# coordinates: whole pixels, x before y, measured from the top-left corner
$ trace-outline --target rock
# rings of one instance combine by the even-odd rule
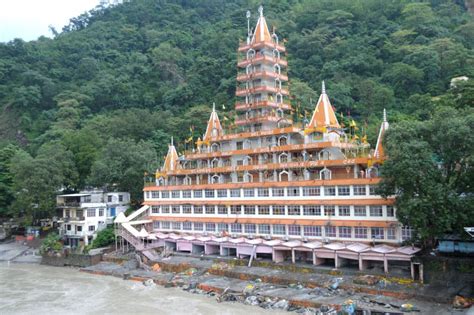
[[[123,280],[129,280],[130,278],[130,274],[128,273],[124,273],[123,276]]]
[[[161,268],[159,264],[157,263],[156,263],[152,266],[152,270],[155,272],[161,272]]]
[[[272,308],[277,309],[287,310],[289,307],[289,302],[287,300],[283,299],[278,301],[272,305]]]
[[[197,282],[190,282],[189,284],[189,288],[192,289],[196,289],[198,284]]]
[[[343,282],[343,278],[337,278],[335,279],[329,284],[328,288],[332,290],[334,290],[338,289],[339,285]]]
[[[355,284],[368,285],[372,286],[378,283],[379,280],[378,277],[371,275],[362,275],[364,276],[359,276],[354,278],[353,281]]]
[[[148,279],[144,281],[143,280],[143,285],[148,287],[152,286],[156,286],[156,285],[152,279]]]
[[[251,305],[256,305],[260,304],[258,300],[257,296],[249,296],[245,299],[244,304]]]
[[[411,304],[407,303],[406,304],[402,304],[400,308],[401,311],[404,312],[411,312],[414,308],[415,307]]]
[[[471,304],[468,300],[461,296],[457,295],[456,295],[453,301],[453,304],[452,304],[454,308],[458,308],[462,309],[467,308],[471,306]]]
[[[189,276],[193,276],[197,271],[197,269],[195,268],[190,268],[186,270],[182,273],[185,275]]]
[[[256,283],[260,283],[263,281],[259,278],[258,278],[256,279],[255,280]]]
[[[304,288],[303,285],[299,284],[296,286],[296,289],[300,290]]]
[[[232,268],[226,263],[224,262],[218,262],[220,263],[216,263],[211,266],[211,269],[216,270],[227,270]]]

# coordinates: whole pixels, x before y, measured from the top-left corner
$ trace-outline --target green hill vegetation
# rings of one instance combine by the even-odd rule
[[[140,201],[144,172],[152,173],[163,158],[172,134],[181,152],[193,126],[195,137],[203,133],[212,103],[216,103],[220,114],[232,120],[237,68],[237,45],[246,35],[246,10],[255,12],[260,2],[215,0],[185,1],[134,0],[112,8],[98,8],[75,18],[61,32],[53,29],[54,39],[43,37],[29,43],[18,39],[0,45],[0,216],[20,216],[28,219],[53,213],[57,189],[73,191],[91,185],[130,191],[136,203]],[[474,77],[474,22],[461,1],[435,0],[419,2],[404,0],[391,1],[369,0],[272,0],[263,2],[268,22],[284,40],[288,51],[290,86],[293,106],[311,112],[319,94],[321,81],[326,80],[328,94],[341,119],[355,118],[362,133],[367,133],[369,141],[374,144],[384,108],[388,110],[392,131],[388,136],[388,152],[393,158],[384,169],[385,180],[382,188],[386,194],[398,192],[401,220],[420,229],[426,223],[423,236],[455,229],[473,220],[473,163],[474,84],[472,79],[450,87],[451,78],[461,76]]]

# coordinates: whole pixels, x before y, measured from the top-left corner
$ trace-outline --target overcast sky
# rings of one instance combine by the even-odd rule
[[[0,0],[0,42],[7,42],[15,38],[21,38],[26,41],[37,39],[41,35],[53,37],[49,29],[49,25],[53,25],[59,32],[64,25],[68,24],[69,19],[93,8],[99,4],[99,0]]]

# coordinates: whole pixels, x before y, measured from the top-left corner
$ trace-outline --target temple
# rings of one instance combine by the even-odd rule
[[[214,105],[205,132],[198,140],[194,149],[180,156],[171,142],[163,167],[156,172],[156,180],[144,187],[144,206],[128,217],[120,217],[122,239],[141,250],[155,246],[165,246],[177,251],[244,257],[268,258],[274,261],[306,261],[317,265],[328,262],[337,268],[347,261],[354,260],[362,270],[372,263],[382,263],[386,272],[390,260],[409,262],[418,249],[411,246],[401,246],[402,242],[411,239],[411,228],[403,226],[397,221],[393,198],[384,199],[375,192],[379,180],[379,165],[384,162],[383,137],[389,126],[385,110],[375,149],[371,149],[367,141],[360,141],[350,128],[344,128],[338,120],[323,81],[320,96],[309,119],[294,123],[294,111],[289,100],[286,49],[275,32],[270,32],[261,6],[254,31],[249,27],[246,40],[237,47],[239,52],[235,110],[237,114],[233,124],[224,128]]]

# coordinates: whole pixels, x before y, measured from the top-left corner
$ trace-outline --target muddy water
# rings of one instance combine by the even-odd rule
[[[207,314],[285,314],[255,307],[234,303],[216,303],[215,298],[184,292],[176,288],[146,287],[139,283],[131,281],[125,281],[115,277],[90,275],[71,268],[62,268],[28,264],[14,264],[0,263],[0,314],[128,314]]]

